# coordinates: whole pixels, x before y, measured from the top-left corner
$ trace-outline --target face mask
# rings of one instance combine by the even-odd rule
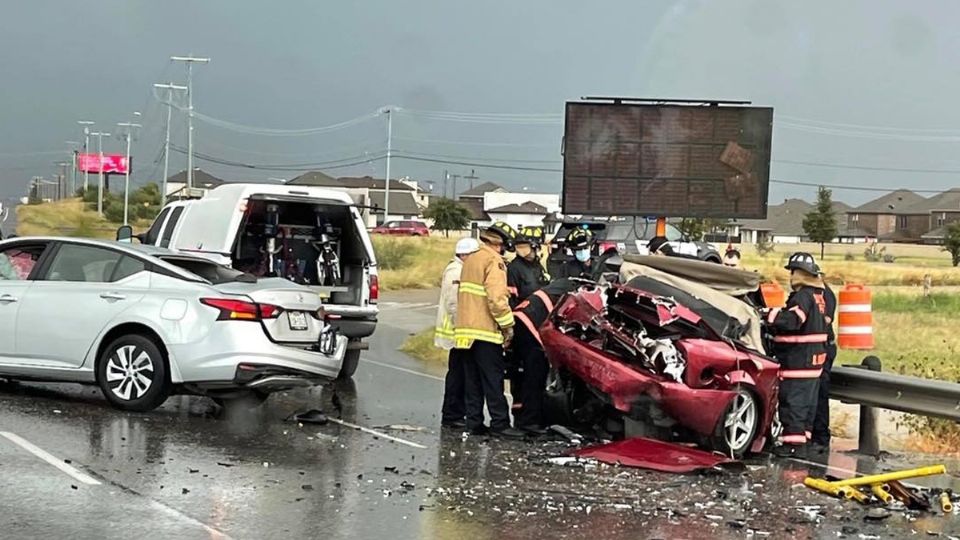
[[[575,251],[575,258],[580,262],[587,262],[590,258],[590,249],[583,249]]]

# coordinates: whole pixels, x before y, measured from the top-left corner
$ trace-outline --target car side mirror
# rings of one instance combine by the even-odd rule
[[[118,228],[116,234],[116,241],[123,243],[132,243],[134,236],[132,227],[128,225],[125,225]]]

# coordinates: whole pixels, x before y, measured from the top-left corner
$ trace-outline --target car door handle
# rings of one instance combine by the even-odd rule
[[[118,301],[126,299],[126,296],[118,293],[100,293],[100,298],[107,300]]]
[[[0,296],[0,303],[5,304],[18,302],[18,299],[10,295],[6,294]]]

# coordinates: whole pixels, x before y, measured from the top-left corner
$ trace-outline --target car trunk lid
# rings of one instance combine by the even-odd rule
[[[273,306],[280,309],[275,316],[262,318],[262,324],[269,337],[276,342],[306,344],[318,342],[325,323],[322,310],[323,306],[320,298],[316,293],[280,278],[266,278],[254,283],[233,282],[214,286],[218,291],[227,295],[244,296],[259,304]]]

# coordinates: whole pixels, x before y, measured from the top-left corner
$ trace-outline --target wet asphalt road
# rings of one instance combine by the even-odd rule
[[[67,385],[0,383],[0,537],[7,538],[479,538],[871,538],[935,534],[960,536],[960,517],[898,512],[879,524],[864,522],[865,509],[851,502],[834,501],[797,485],[807,474],[849,476],[851,471],[885,470],[936,463],[932,458],[893,456],[882,462],[836,452],[828,458],[831,469],[812,463],[773,463],[766,457],[751,459],[743,470],[681,476],[604,466],[559,466],[546,461],[567,449],[563,441],[508,442],[439,431],[438,411],[442,388],[440,368],[422,365],[395,350],[409,333],[432,325],[434,294],[416,293],[385,298],[379,329],[353,382],[274,396],[257,412],[223,410],[204,398],[174,397],[152,414],[129,414],[110,409],[96,388]],[[317,407],[345,424],[302,425],[286,420],[295,412]],[[953,477],[940,477],[916,484],[960,487]]]

